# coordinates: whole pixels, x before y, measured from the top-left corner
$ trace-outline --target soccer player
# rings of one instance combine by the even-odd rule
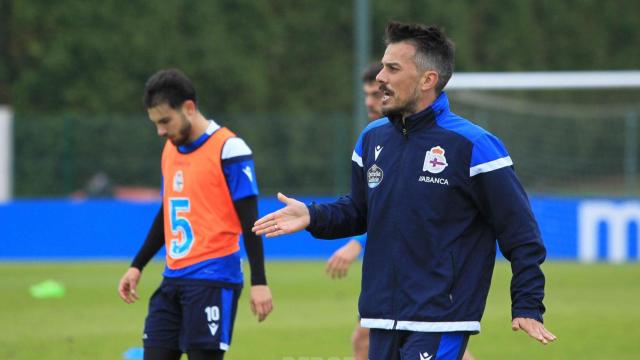
[[[492,134],[452,112],[444,88],[452,74],[454,61],[454,45],[438,27],[391,22],[386,29],[386,49],[382,60],[383,70],[376,76],[383,92],[382,111],[386,117],[370,124],[361,134],[352,156],[352,188],[350,194],[328,204],[305,204],[278,193],[285,207],[258,220],[253,229],[257,233],[272,237],[307,229],[314,237],[330,239],[346,237],[367,232],[362,275],[362,289],[358,305],[362,326],[370,328],[369,358],[373,360],[416,359],[461,359],[469,337],[479,331],[495,262],[496,238],[502,254],[511,262],[512,329],[523,331],[545,345],[557,338],[543,326],[544,275],[540,267],[547,254],[526,194],[514,172],[512,160],[500,140]]]
[[[251,150],[244,141],[229,130],[204,117],[197,107],[195,87],[180,70],[170,69],[157,72],[147,81],[144,93],[144,103],[150,119],[156,127],[158,135],[167,139],[162,155],[162,203],[144,243],[119,283],[119,295],[126,303],[132,303],[139,298],[135,291],[144,267],[164,244],[166,251],[166,264],[162,282],[150,300],[144,331],[144,360],[178,360],[186,352],[190,360],[223,359],[225,351],[229,348],[238,301],[243,282],[239,249],[239,238],[242,233],[251,271],[250,306],[259,321],[263,321],[272,310],[272,298],[265,276],[262,239],[251,232],[251,227],[257,217],[257,187]]]
[[[363,250],[366,240],[366,234],[352,238],[351,240],[334,252],[327,262],[326,267],[326,272],[333,278],[342,278],[346,276],[350,266]],[[382,117],[382,92],[380,89],[380,85],[376,80],[376,76],[382,69],[382,64],[378,63],[372,63],[364,72],[362,77],[363,85],[363,90],[365,97],[365,105],[369,122],[376,120]],[[355,328],[351,338],[354,360],[368,360],[369,335],[369,329],[361,326],[358,322]],[[475,360],[469,351],[465,351],[462,360]]]

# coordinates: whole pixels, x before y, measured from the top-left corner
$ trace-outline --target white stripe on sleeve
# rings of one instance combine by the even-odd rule
[[[224,160],[240,156],[250,155],[252,154],[251,150],[245,142],[245,141],[238,137],[234,137],[228,139],[223,146],[221,159]]]
[[[477,165],[470,168],[470,178],[481,173],[485,173],[505,167],[513,165],[512,159],[509,156],[501,158],[495,160],[480,164]]]
[[[360,156],[354,151],[352,155],[352,161],[356,162],[360,167],[363,167],[362,157]]]

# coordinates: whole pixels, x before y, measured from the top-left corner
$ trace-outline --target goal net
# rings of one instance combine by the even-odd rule
[[[597,196],[630,196],[640,194],[639,176],[640,126],[640,71],[607,71],[603,72],[478,73],[461,73],[453,76],[447,88],[453,111],[467,118],[497,135],[504,142],[512,157],[518,174],[528,192],[538,194]]]

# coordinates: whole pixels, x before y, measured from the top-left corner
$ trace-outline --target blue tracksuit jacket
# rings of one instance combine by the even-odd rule
[[[430,107],[405,119],[383,118],[371,123],[361,134],[352,157],[353,176],[351,193],[332,203],[309,205],[311,220],[308,230],[317,238],[334,239],[368,232],[363,262],[362,285],[359,306],[362,327],[432,332],[465,331],[478,332],[495,264],[496,238],[502,254],[511,262],[513,276],[511,286],[512,316],[533,318],[542,321],[544,288],[544,276],[539,266],[547,255],[526,195],[514,172],[511,159],[503,145],[495,136],[450,111],[446,94],[442,93]]]

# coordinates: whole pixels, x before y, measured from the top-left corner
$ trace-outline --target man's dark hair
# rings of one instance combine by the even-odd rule
[[[376,62],[369,65],[365,70],[362,75],[362,79],[363,83],[375,82],[377,74],[382,70],[382,65],[380,62]]]
[[[196,102],[196,92],[192,82],[183,72],[177,69],[167,69],[159,71],[150,77],[145,86],[143,100],[144,106],[148,109],[165,103],[174,109],[178,109],[185,101],[190,100]]]
[[[415,63],[419,71],[433,70],[437,71],[439,75],[439,79],[436,85],[436,92],[440,93],[448,82],[452,75],[454,66],[455,48],[453,42],[447,38],[443,31],[437,26],[428,26],[420,24],[406,24],[398,22],[390,22],[387,26],[386,30],[385,45],[407,41],[416,47]]]

